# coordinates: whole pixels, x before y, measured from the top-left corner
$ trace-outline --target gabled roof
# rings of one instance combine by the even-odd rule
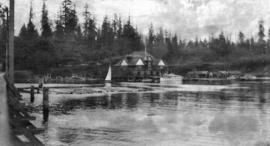
[[[164,61],[160,59],[161,60],[159,60],[155,58],[150,54],[147,52],[141,51],[137,51],[135,52],[134,52],[125,56],[123,59],[118,62],[115,66],[141,66],[145,65],[145,61],[149,60],[153,62],[153,65],[164,66],[165,66],[165,65]]]
[[[129,56],[137,58],[142,58],[142,60],[144,60],[148,57],[150,57],[153,61],[155,59],[152,55],[147,52],[141,51],[136,51],[132,53],[127,55],[126,57]]]
[[[136,66],[144,66],[145,65],[141,59],[139,59],[136,64]]]
[[[124,66],[128,66],[128,64],[126,60],[122,60],[121,64],[119,65]]]
[[[156,65],[161,66],[165,66],[165,64],[163,60],[160,60],[158,64]]]

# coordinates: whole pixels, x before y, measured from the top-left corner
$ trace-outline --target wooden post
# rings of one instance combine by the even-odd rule
[[[37,90],[38,95],[40,92],[40,88],[38,87],[37,89],[36,87]]]
[[[35,99],[34,94],[34,90],[35,90],[34,86],[31,86],[30,91],[30,102],[33,103]]]
[[[48,122],[49,114],[49,89],[45,87],[43,89],[43,123],[44,123]]]
[[[10,0],[10,5],[9,26],[9,38],[8,45],[9,43],[8,47],[9,45],[8,54],[8,76],[10,80],[10,81],[13,85],[14,81],[14,0]]]

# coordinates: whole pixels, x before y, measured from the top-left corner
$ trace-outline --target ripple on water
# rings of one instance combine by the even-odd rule
[[[243,115],[235,115],[221,114],[217,114],[214,118],[210,123],[209,128],[210,133],[214,134],[219,135],[220,138],[225,139],[226,139],[232,143],[244,141],[249,141],[250,139],[254,139],[257,134],[258,136],[259,128],[259,121],[251,116]]]

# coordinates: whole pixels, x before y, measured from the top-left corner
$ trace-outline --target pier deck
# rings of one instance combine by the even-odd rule
[[[45,145],[34,135],[42,131],[34,126],[30,121],[35,119],[36,118],[30,116],[27,112],[26,113],[25,106],[19,101],[20,99],[19,94],[14,86],[15,85],[10,84],[6,78],[5,80],[4,73],[0,74],[0,95],[1,99],[0,106],[1,107],[0,112],[0,120],[1,127],[0,131],[1,137],[0,145],[13,146],[41,146]]]

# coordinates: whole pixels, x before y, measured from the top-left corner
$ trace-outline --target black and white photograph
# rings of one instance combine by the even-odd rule
[[[0,0],[0,146],[270,146],[270,0]]]

